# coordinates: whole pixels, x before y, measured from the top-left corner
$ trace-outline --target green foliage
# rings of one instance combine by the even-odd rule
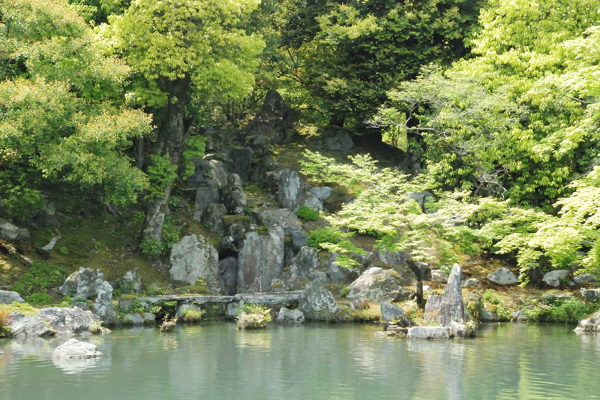
[[[510,321],[512,317],[512,314],[506,305],[493,289],[487,289],[483,295],[483,300],[487,303],[492,305],[493,307],[488,307],[491,313],[496,312],[500,321]],[[496,310],[492,311],[492,308]]]
[[[51,296],[46,293],[35,293],[25,298],[26,302],[32,305],[36,306],[40,306],[45,305],[54,304],[54,300]]]
[[[196,158],[196,159],[200,159],[204,156],[205,150],[205,142],[206,138],[201,136],[193,136],[187,139],[187,147],[183,153],[183,164],[184,166],[182,174],[182,179],[186,179],[194,173],[195,166],[192,160]]]
[[[181,240],[181,228],[176,223],[174,219],[169,216],[165,217],[161,243],[153,240],[147,240],[140,243],[140,248],[143,254],[150,256],[164,255],[169,253],[173,245]]]
[[[345,287],[340,290],[340,296],[343,297],[344,297],[350,293],[351,289],[349,287]]]
[[[28,271],[22,275],[16,283],[12,285],[11,290],[15,291],[24,296],[29,296],[34,293],[45,293],[48,289],[62,285],[67,275],[65,271],[61,268],[49,264],[45,263],[34,263]]]
[[[569,298],[565,300],[549,297],[537,303],[531,308],[525,308],[525,314],[530,321],[537,322],[576,323],[588,315],[600,309],[600,304],[596,303],[586,303],[579,299],[573,298]]]
[[[177,166],[170,163],[168,154],[160,155],[155,154],[150,156],[150,161],[147,172],[150,183],[150,187],[149,189],[151,198],[158,198],[164,195],[164,188],[173,181],[174,181],[177,176]]]
[[[66,246],[62,246],[59,248],[59,252],[64,255],[66,255],[70,254],[70,253],[67,247]]]
[[[309,237],[309,246],[319,249],[322,243],[339,243],[342,239],[340,234],[335,230],[330,227],[326,227],[328,228],[316,229],[310,232]]]
[[[8,325],[8,321],[9,311],[4,309],[0,309],[0,338],[10,337],[11,333],[11,329]]]
[[[189,309],[185,309],[181,311],[183,315],[183,320],[186,322],[197,322],[201,320],[203,315],[207,312],[203,310]]]
[[[316,211],[302,204],[296,212],[296,216],[297,214],[298,218],[302,219],[306,221],[315,221],[319,219],[319,213]]]

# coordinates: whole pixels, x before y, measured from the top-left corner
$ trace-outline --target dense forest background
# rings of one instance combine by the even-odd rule
[[[508,254],[515,257],[525,282],[532,267],[563,268],[579,262],[583,271],[597,273],[600,262],[600,162],[600,9],[596,0],[405,0],[353,0],[345,2],[325,0],[0,0],[0,214],[5,218],[22,222],[45,203],[44,191],[77,189],[113,208],[144,205],[144,221],[140,248],[148,255],[163,253],[166,214],[174,188],[194,170],[190,161],[204,153],[203,125],[234,126],[245,123],[257,112],[268,91],[276,88],[293,110],[297,124],[341,127],[401,149],[413,162],[404,175],[392,169],[378,169],[372,159],[356,157],[347,165],[307,152],[304,173],[318,182],[335,182],[348,186],[362,184],[355,201],[328,220],[336,230],[373,235],[383,249],[408,251],[417,260],[432,243],[451,254]],[[426,190],[436,194],[423,210],[404,200],[405,193]],[[341,239],[323,246],[341,253],[355,251]]]

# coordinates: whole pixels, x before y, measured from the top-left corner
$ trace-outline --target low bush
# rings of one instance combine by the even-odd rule
[[[296,213],[297,217],[306,221],[315,221],[319,219],[319,213],[316,211],[304,205],[301,205],[297,211]]]
[[[309,234],[309,246],[316,248],[320,248],[321,243],[339,243],[342,239],[341,235],[335,229],[331,228],[323,228],[314,230]]]
[[[197,309],[186,309],[181,311],[181,312],[183,316],[183,321],[188,322],[197,322],[201,320],[206,311]]]
[[[12,285],[11,290],[15,291],[24,296],[29,296],[35,293],[47,293],[48,289],[62,285],[67,275],[66,271],[59,267],[54,266],[44,262],[42,263],[34,263],[28,271],[22,275],[20,279],[16,283]]]
[[[529,320],[533,322],[546,322],[569,323],[576,323],[588,315],[600,309],[600,304],[595,302],[593,303],[588,303],[576,298],[560,299],[553,297],[549,297],[533,305],[533,308],[525,309],[525,313]]]

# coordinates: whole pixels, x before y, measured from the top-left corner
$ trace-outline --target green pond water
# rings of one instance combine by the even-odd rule
[[[0,340],[0,396],[0,400],[85,399],[492,399],[581,399],[600,398],[600,336],[592,335],[579,336],[572,332],[573,326],[560,325],[504,324],[484,325],[478,331],[478,338],[471,340],[431,341],[408,341],[404,339],[374,338],[374,332],[380,328],[374,325],[342,325],[308,324],[301,326],[279,326],[274,324],[264,331],[238,331],[234,323],[206,323],[199,325],[178,327],[175,332],[160,334],[157,329],[123,329],[106,336],[89,337],[104,355],[100,360],[60,361],[51,359],[52,350],[67,339]]]

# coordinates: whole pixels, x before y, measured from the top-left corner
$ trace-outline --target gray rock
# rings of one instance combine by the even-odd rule
[[[127,271],[123,278],[119,281],[119,289],[121,293],[138,294],[141,292],[142,286],[141,279],[139,275],[136,271]]]
[[[210,230],[214,232],[222,232],[224,229],[224,225],[223,218],[227,213],[227,209],[225,205],[221,204],[216,204],[212,203],[209,204],[203,217],[203,223],[207,225]]]
[[[26,229],[20,228],[13,224],[3,219],[0,219],[0,239],[11,241],[17,241],[26,240],[30,238],[30,232]]]
[[[366,271],[357,279],[348,286],[352,290],[346,297],[352,300],[362,301],[367,300],[378,303],[386,301],[397,301],[402,289],[403,278],[394,270],[384,270],[378,267],[371,267]]]
[[[242,181],[240,177],[236,174],[231,174],[228,179],[228,187],[224,194],[223,199],[224,204],[230,214],[235,215],[244,215],[247,204],[247,198],[246,194],[242,191]]]
[[[318,267],[318,257],[317,250],[313,248],[308,246],[303,246],[300,251],[294,258],[291,265],[290,270],[292,270],[299,276],[305,277],[309,277],[312,272]]]
[[[593,301],[599,298],[600,296],[600,289],[581,289],[581,295],[585,300],[589,301]]]
[[[279,93],[274,90],[270,90],[267,94],[261,110],[256,115],[247,128],[247,137],[253,137],[258,136],[266,138],[269,143],[275,143],[280,144],[286,142],[289,138],[292,125],[291,115],[283,99]]]
[[[136,313],[137,314],[127,314],[123,317],[122,322],[124,324],[128,325],[139,326],[144,325],[144,319],[141,315]]]
[[[285,233],[280,227],[269,228],[268,234],[264,236],[259,235],[258,232],[248,232],[240,245],[240,250],[238,256],[238,292],[255,291],[264,291],[269,290],[269,286],[273,279],[279,278],[284,267]]]
[[[302,247],[307,246],[308,246],[308,239],[307,235],[300,231],[294,231],[290,233],[292,244],[292,249],[295,255],[299,252]]]
[[[323,205],[321,201],[319,200],[317,196],[310,192],[304,194],[304,201],[303,205],[315,211],[319,212],[323,211]]]
[[[102,333],[99,321],[99,317],[93,314],[89,310],[84,310],[78,307],[71,308],[61,307],[50,307],[39,310],[37,315],[44,324],[54,332],[59,335],[82,335]]]
[[[408,329],[407,338],[413,340],[441,340],[450,338],[450,330],[448,327],[436,326],[415,326]]]
[[[218,262],[220,263],[218,265],[221,289],[222,293],[228,295],[232,295],[236,293],[237,289],[238,262],[236,257],[228,257]]]
[[[336,261],[339,256],[337,253],[333,253],[329,259],[326,264],[326,268],[329,279],[332,283],[344,283],[353,281],[359,278],[359,272],[354,268],[347,268],[339,266]]]
[[[98,294],[98,290],[103,281],[103,273],[98,269],[85,268],[81,267],[80,269],[69,276],[59,290],[60,293],[64,296],[71,296],[75,299],[80,298],[84,298],[89,299],[94,297]]]
[[[39,226],[46,227],[56,226],[60,225],[59,219],[55,205],[52,203],[47,203],[36,211],[34,219],[35,223]]]
[[[512,314],[512,321],[515,322],[528,322],[528,318],[523,310],[519,310],[513,313]]]
[[[143,319],[145,324],[151,324],[155,323],[155,318],[153,314],[149,313],[144,313],[143,315]]]
[[[217,249],[211,244],[207,238],[199,235],[189,235],[184,237],[181,241],[173,245],[171,252],[170,259],[172,267],[169,271],[169,275],[173,280],[186,282],[192,285],[196,283],[198,279],[202,278],[207,285],[210,292],[216,294],[220,292],[219,271],[218,262],[219,264]]]
[[[210,160],[206,159],[194,159],[195,169],[193,174],[188,179],[188,184],[193,187],[201,185],[204,186],[211,186],[212,182],[216,183],[219,188],[223,188],[227,186],[227,175],[223,163],[217,160]]]
[[[488,275],[487,279],[497,284],[504,285],[510,285],[518,282],[517,277],[508,269],[503,267],[497,269],[493,272]]]
[[[431,192],[427,191],[421,191],[423,192],[409,193],[407,194],[407,198],[416,201],[419,205],[424,212],[425,210],[425,205],[429,198],[434,196]]]
[[[555,270],[549,272],[544,275],[543,282],[549,286],[553,287],[557,287],[567,281],[571,273],[571,270]]]
[[[449,331],[450,337],[457,338],[475,337],[475,329],[471,328],[464,324],[453,321],[452,320],[449,326]]]
[[[289,209],[295,212],[298,210],[300,203],[300,198],[302,193],[303,185],[298,174],[295,170],[283,169],[280,173],[278,187],[277,196],[280,207]]]
[[[466,280],[465,280],[462,285],[465,287],[470,287],[475,286],[479,284],[479,281],[475,278],[470,278]]]
[[[488,306],[489,305],[485,304],[481,311],[480,316],[481,321],[486,322],[495,322],[499,320],[499,318],[497,312],[492,312],[488,310]]]
[[[343,130],[339,130],[331,135],[325,138],[325,143],[328,149],[328,150],[338,152],[347,152],[351,150],[354,145],[350,132]]]
[[[194,214],[193,219],[199,222],[202,221],[209,204],[218,204],[220,200],[219,192],[219,188],[215,185],[216,186],[207,186],[199,187],[196,193],[195,204],[195,210]]]
[[[596,332],[600,331],[600,312],[597,312],[592,318],[588,319],[581,320],[578,325],[574,330],[577,333]]]
[[[529,285],[538,285],[542,283],[544,276],[544,274],[539,266],[533,266],[527,270],[526,274],[529,279]]]
[[[299,310],[306,316],[304,317],[310,320],[335,322],[344,320],[345,316],[343,310],[338,304],[331,293],[325,289],[322,282],[318,280],[312,280],[302,292],[299,303]]]
[[[250,179],[250,175],[252,168],[252,161],[255,153],[252,148],[246,146],[242,148],[228,148],[227,153],[229,170],[232,174],[236,174],[240,179],[241,181],[246,182]],[[256,155],[260,157],[260,152]]]
[[[227,303],[226,308],[226,318],[229,319],[235,319],[240,313],[239,311],[241,307],[245,304],[243,300],[239,300],[241,301],[238,301]]]
[[[296,215],[290,209],[284,208],[279,208],[281,209],[267,210],[260,214],[260,218],[263,224],[267,225],[268,227],[272,227],[279,226],[284,230],[286,235],[290,235],[293,231],[300,231],[302,228],[302,224]]]
[[[98,289],[98,295],[94,303],[93,312],[98,315],[105,325],[114,325],[118,323],[118,320],[116,312],[112,303],[112,296],[113,288],[108,282],[104,281]]]
[[[403,266],[407,265],[406,260],[407,262],[406,254],[403,252],[396,252],[392,253],[385,251],[380,251],[379,254],[379,258],[382,262],[391,266]]]
[[[8,315],[12,320],[7,324],[11,331],[11,335],[16,338],[36,337],[53,335],[55,333],[38,318],[30,316],[26,316],[20,313],[12,313]]]
[[[179,304],[176,309],[176,315],[177,315],[179,319],[183,319],[186,311],[189,310],[196,311],[200,311],[203,309],[198,305],[196,304],[184,303],[183,304]]]
[[[431,281],[441,283],[447,283],[448,281],[448,277],[443,270],[431,270]]]
[[[305,319],[304,314],[299,310],[289,310],[288,308],[282,307],[280,310],[277,318],[277,322],[282,323],[303,323]]]
[[[390,322],[394,321],[395,322],[400,321],[404,322],[405,320],[403,309],[400,306],[392,304],[388,302],[381,302],[381,315],[382,321],[386,322]]]
[[[443,296],[429,296],[425,309],[424,319],[428,321],[433,321],[443,326],[449,326],[452,321],[461,323],[465,320],[464,307],[461,285],[462,272],[461,268],[458,264],[454,264],[445,289]]]
[[[86,342],[80,341],[76,339],[71,339],[66,342],[55,349],[52,355],[52,359],[72,359],[91,358],[95,358],[102,357],[102,352],[97,351],[97,347],[93,344]]]
[[[8,291],[0,290],[0,304],[11,304],[14,302],[23,303],[24,299],[21,297],[19,293],[12,291]]]
[[[309,192],[315,196],[321,202],[326,200],[330,197],[333,192],[333,191],[330,187],[324,186],[326,187],[316,187],[312,188]]]
[[[574,277],[574,281],[576,285],[580,286],[583,284],[588,283],[592,283],[596,282],[596,279],[594,275],[587,273],[583,273],[585,274],[581,274]]]

